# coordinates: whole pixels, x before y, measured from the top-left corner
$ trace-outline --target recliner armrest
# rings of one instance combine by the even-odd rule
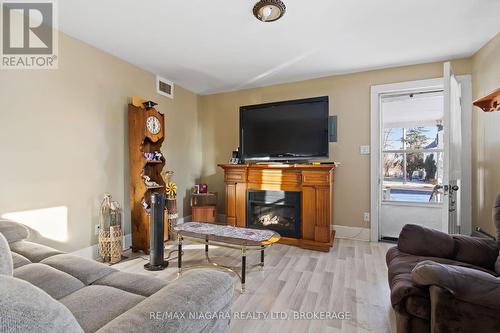
[[[485,272],[469,268],[451,265],[440,264],[432,261],[427,260],[416,265],[412,272],[412,279],[416,284],[424,286],[438,286],[449,291],[456,298],[462,301],[494,309],[500,310],[500,278],[497,278],[492,275]]]

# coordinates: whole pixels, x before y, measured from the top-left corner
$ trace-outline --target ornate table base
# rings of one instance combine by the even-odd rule
[[[260,267],[262,270],[264,266],[264,250],[272,244],[257,246],[239,246],[220,242],[210,241],[207,236],[204,241],[198,238],[182,236],[178,234],[178,275],[182,274],[183,271],[199,268],[214,268],[233,273],[240,279],[241,285],[241,293],[245,292],[246,272],[247,268],[246,261],[246,255],[248,251],[261,251],[260,263],[250,266],[251,267]],[[209,245],[213,245],[240,250],[242,263],[240,268],[223,265],[213,262],[209,256]],[[205,245],[205,255],[207,262],[206,264],[200,264],[182,268],[182,243],[184,239],[197,243],[201,243]],[[237,271],[241,270],[241,274]]]

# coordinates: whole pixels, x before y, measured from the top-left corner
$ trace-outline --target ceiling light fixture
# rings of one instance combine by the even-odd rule
[[[261,0],[254,5],[253,12],[254,16],[261,21],[266,22],[272,22],[277,20],[281,18],[285,14],[286,8],[285,4],[279,0]]]

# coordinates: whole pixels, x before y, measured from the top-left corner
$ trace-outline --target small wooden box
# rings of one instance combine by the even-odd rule
[[[216,206],[193,206],[192,209],[192,221],[195,222],[201,222],[214,223],[216,220]]]

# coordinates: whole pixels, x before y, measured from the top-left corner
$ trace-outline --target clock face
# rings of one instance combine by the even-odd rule
[[[147,118],[146,123],[146,127],[148,131],[155,135],[159,133],[161,129],[161,125],[159,119],[154,116],[151,116]]]

